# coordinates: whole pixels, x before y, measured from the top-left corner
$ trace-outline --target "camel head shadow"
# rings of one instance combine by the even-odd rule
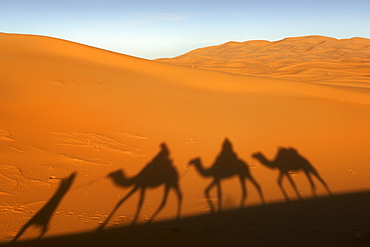
[[[232,144],[227,138],[223,143],[221,151],[212,165],[208,168],[204,168],[202,163],[201,158],[195,158],[189,161],[189,165],[194,166],[200,175],[206,178],[211,177],[213,178],[212,182],[205,188],[204,193],[206,199],[207,199],[211,212],[215,212],[215,208],[211,199],[210,198],[210,191],[215,185],[217,188],[218,212],[222,210],[222,198],[221,181],[227,178],[235,176],[239,177],[241,185],[242,193],[240,207],[243,207],[247,197],[247,193],[245,181],[247,179],[254,185],[258,192],[262,202],[264,203],[264,199],[262,191],[260,186],[254,178],[251,173],[247,163],[240,159],[234,151]]]
[[[288,202],[290,200],[282,184],[283,176],[287,177],[295,192],[298,198],[301,199],[301,197],[297,187],[290,175],[290,171],[291,172],[303,171],[308,180],[310,184],[313,196],[316,197],[316,186],[311,176],[314,176],[325,188],[329,195],[332,194],[328,186],[311,163],[304,157],[300,154],[299,154],[297,150],[293,148],[286,148],[280,147],[275,158],[272,160],[267,159],[261,152],[257,152],[251,155],[256,159],[263,165],[271,169],[275,169],[279,170],[279,174],[277,182],[285,198]]]
[[[177,218],[179,218],[181,213],[182,197],[182,193],[179,186],[179,177],[176,169],[172,161],[169,157],[170,152],[165,143],[160,144],[161,151],[136,175],[128,178],[122,169],[109,173],[107,176],[116,186],[124,188],[133,187],[124,198],[119,201],[106,220],[98,229],[99,230],[103,228],[108,222],[121,205],[137,191],[140,191],[140,196],[135,216],[132,223],[135,224],[138,219],[145,197],[145,193],[148,188],[153,188],[164,185],[164,193],[161,204],[151,217],[149,222],[153,221],[155,217],[159,214],[166,204],[170,189],[174,190],[177,196],[178,201]]]

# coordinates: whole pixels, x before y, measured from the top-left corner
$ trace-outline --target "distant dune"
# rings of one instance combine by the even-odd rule
[[[183,55],[170,59],[158,59],[158,61],[174,64],[239,74],[250,75],[273,78],[277,78],[317,83],[321,84],[342,85],[354,87],[370,87],[370,39],[360,38],[342,39],[342,40],[321,36],[306,36],[302,37],[288,38],[274,42],[260,40],[241,42],[229,42],[221,45],[197,49]]]
[[[22,242],[26,245],[48,245],[50,237],[61,236],[69,241],[91,241],[91,236],[97,236],[99,243],[109,246],[125,242],[117,230],[127,229],[132,244],[139,235],[130,233],[146,228],[145,236],[156,234],[156,245],[164,246],[170,233],[172,243],[191,235],[192,243],[204,235],[192,233],[212,232],[201,243],[205,246],[215,242],[213,236],[235,237],[232,246],[243,246],[246,238],[257,246],[260,239],[272,246],[284,238],[273,234],[278,227],[280,233],[290,229],[278,226],[290,214],[299,216],[300,221],[290,217],[288,226],[296,229],[295,245],[306,243],[314,235],[315,243],[328,242],[331,238],[350,237],[353,232],[362,234],[344,242],[362,244],[370,229],[365,229],[362,220],[368,216],[368,205],[354,206],[357,202],[368,202],[370,166],[370,91],[366,77],[368,58],[367,39],[354,39],[340,41],[323,37],[308,37],[288,39],[278,42],[257,41],[242,43],[233,42],[216,47],[200,49],[166,63],[141,59],[63,40],[48,37],[0,33],[0,242]],[[293,63],[281,53],[286,46],[298,64]],[[319,71],[324,79],[313,79],[312,71]],[[334,51],[334,46],[340,50],[328,54],[328,61],[323,60],[328,50]],[[179,215],[180,221],[172,228],[168,226]],[[249,217],[251,211],[266,217]],[[131,223],[141,224],[154,222],[143,228]],[[150,244],[150,237],[137,241]],[[109,236],[120,239],[114,244]],[[221,216],[226,221],[215,223]],[[358,210],[353,218],[350,210]],[[336,223],[337,216],[344,220]],[[322,226],[329,218],[331,223]],[[340,206],[333,208],[340,201]]]

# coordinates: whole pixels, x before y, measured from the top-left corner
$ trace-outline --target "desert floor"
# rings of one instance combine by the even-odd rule
[[[337,45],[338,50],[348,52],[347,59],[329,60],[317,70],[317,61],[307,56],[308,61],[288,65],[289,59],[279,64],[280,74],[274,69],[265,75],[259,70],[245,72],[228,70],[221,64],[209,68],[210,62],[202,67],[198,54],[192,64],[184,57],[181,62],[173,60],[149,61],[54,38],[26,35],[0,34],[0,238],[0,244],[6,246],[123,246],[145,246],[363,246],[369,245],[370,166],[370,102],[368,41],[362,39],[350,44],[331,42],[330,47]],[[326,49],[316,49],[313,40],[305,51],[301,46],[298,53],[325,57]],[[271,55],[279,63],[278,48],[269,47],[256,53]],[[307,41],[298,38],[288,40],[290,44],[305,45]],[[246,183],[247,192],[243,201],[242,180]],[[326,77],[321,84],[316,72]],[[280,170],[283,177],[279,185]],[[363,51],[356,55],[353,50]]]

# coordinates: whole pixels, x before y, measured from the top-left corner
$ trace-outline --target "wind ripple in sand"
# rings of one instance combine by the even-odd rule
[[[6,165],[2,164],[0,168],[0,173],[1,181],[0,183],[1,187],[5,187],[0,189],[3,191],[9,191],[9,189],[18,187],[19,184],[25,180],[24,174],[23,173],[18,167],[10,165]]]
[[[1,130],[0,128],[0,140],[5,141],[13,141],[15,140],[14,135],[15,134],[6,130]]]
[[[59,135],[59,139],[62,141],[57,144],[62,145],[90,146],[94,148],[99,151],[102,149],[108,149],[112,151],[119,152],[123,153],[127,155],[136,156],[134,157],[143,156],[138,151],[140,149],[128,149],[127,144],[115,139],[110,137],[106,135],[102,135],[97,133],[92,133],[74,132],[71,134],[65,133],[53,132]],[[134,135],[127,133],[123,133],[127,136],[142,139],[146,139],[145,137]]]
[[[63,154],[61,155],[73,161],[76,161],[78,163],[86,163],[96,165],[114,165],[114,163],[99,159],[87,158],[83,158],[75,157],[65,154]]]
[[[20,213],[29,214],[33,214],[35,210],[31,209],[27,209],[29,208],[33,208],[34,205],[42,205],[46,203],[46,201],[37,201],[33,202],[14,205],[0,205],[0,213],[9,212]]]
[[[8,195],[21,194],[25,192],[20,188],[26,186],[29,190],[32,186],[29,184],[34,183],[43,184],[49,186],[52,184],[48,182],[41,179],[26,177],[19,167],[12,165],[7,165],[1,164],[0,169],[0,190],[4,193],[0,194],[1,195]]]
[[[135,138],[137,139],[148,140],[148,138],[143,136],[133,134],[126,132],[117,132],[118,134],[122,134],[126,137]]]

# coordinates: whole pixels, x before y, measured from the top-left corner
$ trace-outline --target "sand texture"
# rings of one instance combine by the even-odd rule
[[[240,74],[307,82],[322,84],[351,86],[352,87],[370,87],[370,40],[363,38],[355,38],[339,40],[322,36],[303,36],[305,37],[288,38],[278,41],[272,42],[260,40],[241,42],[230,42],[221,45],[198,49],[172,59],[158,59],[158,61],[180,65]]]
[[[336,40],[323,37],[290,38],[279,42],[258,41],[242,43],[228,43],[222,46],[201,49],[171,60],[149,61],[54,38],[0,33],[0,245],[11,246],[293,246],[368,246],[370,230],[370,182],[370,89],[369,85],[370,61],[369,41],[365,39]],[[290,56],[279,53],[286,49],[290,51]]]

